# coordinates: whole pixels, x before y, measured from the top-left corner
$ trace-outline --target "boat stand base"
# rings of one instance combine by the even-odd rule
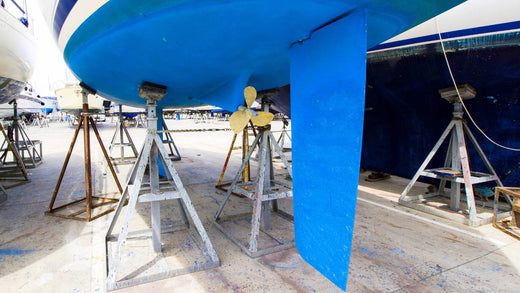
[[[226,229],[224,226],[229,223],[235,226],[240,226],[240,221],[251,223],[251,219],[253,218],[253,213],[248,213],[244,214],[221,217],[218,221],[214,221],[214,225],[227,237],[240,248],[247,255],[252,258],[256,258],[265,255],[274,253],[295,247],[295,243],[294,239],[287,239],[284,237],[275,234],[271,231],[263,229],[259,227],[259,235],[265,236],[257,241],[261,242],[277,242],[273,245],[270,245],[264,248],[251,249],[251,245],[246,241],[240,239],[234,235],[235,234],[230,231],[238,229]],[[293,221],[293,216],[283,211],[277,211],[270,214],[275,215],[284,220],[292,225]]]
[[[464,198],[461,198],[461,205],[460,210],[453,210],[448,207],[449,203],[449,198],[441,194],[428,194],[422,195],[410,196],[405,200],[400,200],[398,204],[433,215],[450,220],[451,221],[470,226],[476,227],[492,223],[493,220],[492,207],[486,207],[486,202],[475,200],[476,212],[474,220],[469,218],[467,212],[464,208],[467,203]],[[502,210],[497,211],[497,217],[500,219],[504,218],[510,215],[510,212]]]
[[[270,125],[260,128],[253,143],[227,191],[226,196],[214,218],[214,225],[234,243],[238,246],[249,256],[254,258],[291,248],[295,246],[295,239],[288,239],[275,232],[280,225],[287,224],[282,222],[272,223],[272,214],[293,225],[293,216],[281,211],[278,206],[278,200],[292,197],[292,184],[274,179],[274,172],[272,163],[271,144],[275,147],[276,151],[284,163],[286,169],[292,179],[292,170],[285,157],[282,150],[270,130]],[[253,213],[221,217],[222,212],[232,193],[237,193],[253,201]],[[258,147],[259,156],[258,177],[253,181],[242,183],[237,183],[247,165],[253,152]],[[240,221],[245,221],[251,225],[249,233],[242,233],[243,238],[249,236],[249,240],[241,240],[230,231],[237,230]],[[224,223],[233,222],[233,229],[224,227]],[[266,248],[259,248],[267,243],[274,240],[274,244]],[[259,238],[264,234],[268,236],[271,240]]]
[[[159,253],[150,252],[147,248],[152,237],[153,229],[145,229],[128,233],[127,241],[128,245],[136,243],[130,254],[139,254],[139,259],[146,258],[143,266],[136,268],[132,267],[133,271],[121,280],[113,282],[107,282],[107,291],[115,290],[183,275],[197,272],[220,266],[220,261],[215,261],[208,255],[203,253],[203,257],[195,257],[196,261],[190,266],[179,267],[172,263],[177,255],[185,252],[185,250],[191,250],[204,251],[203,245],[197,241],[197,232],[192,229],[188,229],[189,225],[183,223],[175,225],[167,226],[161,225],[161,234],[164,238],[171,237],[182,231],[187,231],[183,234],[188,234],[188,236],[182,239],[183,246],[179,250],[175,247],[165,245]],[[114,255],[118,241],[119,235],[111,235],[107,240],[107,255]],[[143,241],[143,246],[138,243]],[[181,258],[187,257],[183,254]],[[107,262],[107,266],[111,265]]]
[[[85,197],[58,207],[53,208],[51,211],[46,211],[45,215],[75,220],[88,222],[96,219],[114,211],[116,206],[119,201],[119,198],[114,198],[95,196],[91,196],[91,212],[90,216],[87,216],[87,210],[86,205],[87,197]],[[119,195],[116,192],[115,195]]]

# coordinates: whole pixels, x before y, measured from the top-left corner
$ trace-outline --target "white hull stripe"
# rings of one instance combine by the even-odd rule
[[[514,22],[504,23],[492,25],[473,28],[441,33],[443,40],[466,38],[467,37],[479,35],[501,33],[509,31],[520,30],[520,21],[516,21]],[[399,47],[403,47],[413,45],[419,45],[417,44],[439,41],[439,37],[438,34],[433,34],[429,35],[423,36],[408,39],[385,43],[383,43],[372,48],[368,51],[384,50],[387,49],[391,49]]]

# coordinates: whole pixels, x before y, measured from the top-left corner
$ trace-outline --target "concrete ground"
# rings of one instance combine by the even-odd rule
[[[364,180],[369,173],[360,173],[360,181],[347,292],[520,292],[520,242],[488,225],[472,228],[400,206],[395,202],[407,183],[406,179],[395,177],[379,182],[368,182]],[[105,250],[104,238],[113,213],[88,223],[43,215],[47,209],[75,128],[62,124],[52,124],[49,128],[29,127],[30,138],[43,140],[43,165],[29,170],[31,182],[7,189],[9,197],[0,207],[0,292],[105,292],[106,286]],[[215,189],[232,136],[230,131],[177,133],[174,137],[183,159],[174,163],[200,217],[221,260],[221,267],[119,290],[125,292],[339,292],[341,291],[299,257],[296,248],[253,259],[247,256],[212,224],[212,219],[224,197],[224,192]],[[84,182],[82,140],[80,135],[58,196],[56,206],[84,197]],[[166,257],[158,260],[148,252],[151,248],[149,238],[127,244],[123,268],[132,276],[138,275],[148,264],[164,265]],[[93,147],[94,194],[113,194],[116,189],[110,174],[106,175],[99,148]],[[183,258],[191,253],[192,243],[183,237],[171,238],[164,236],[162,249],[182,264]],[[196,123],[191,120],[166,120],[171,129],[216,128],[229,127],[226,122]],[[145,228],[149,226],[149,205],[140,204],[130,228]],[[252,205],[248,200],[232,197],[227,213],[250,210]],[[168,201],[161,210],[165,224],[178,218],[176,207]],[[98,125],[106,146],[115,130],[115,124],[107,122]],[[225,180],[230,181],[240,163],[240,151],[234,151]],[[139,149],[145,134],[143,128],[128,128]],[[117,167],[119,178],[124,184],[130,165],[121,165]],[[293,235],[292,227],[285,227],[284,234],[288,237]],[[280,129],[282,123],[274,121],[274,129]],[[419,185],[417,192],[427,187]],[[96,145],[93,134],[90,140]],[[284,204],[290,208],[290,200]]]

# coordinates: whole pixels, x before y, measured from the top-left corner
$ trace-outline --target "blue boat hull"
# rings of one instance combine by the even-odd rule
[[[64,49],[64,56],[69,66],[79,79],[106,98],[129,105],[144,104],[144,100],[138,96],[138,88],[144,80],[168,86],[168,93],[160,103],[164,106],[193,106],[209,104],[233,111],[243,102],[242,89],[248,84],[260,90],[275,88],[290,84],[290,61],[289,50],[294,43],[310,39],[313,32],[338,18],[343,17],[357,9],[367,9],[367,37],[368,47],[374,46],[409,27],[437,14],[461,1],[444,0],[433,3],[426,1],[422,2],[365,0],[301,1],[240,1],[163,1],[111,0],[99,8],[82,23],[69,38]],[[62,0],[58,2],[54,22],[55,33],[59,39],[66,18],[73,7],[82,1]]]

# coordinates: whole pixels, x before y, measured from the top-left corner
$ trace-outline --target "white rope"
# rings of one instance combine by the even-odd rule
[[[437,18],[436,16],[435,21],[437,31],[444,56],[450,75],[456,91],[460,101],[465,111],[473,125],[475,126],[484,137],[492,143],[502,148],[513,151],[520,152],[520,149],[516,148],[513,148],[505,146],[496,142],[492,139],[479,127],[466,107],[461,96],[450,65],[445,49],[443,41],[440,30],[438,24]]]

